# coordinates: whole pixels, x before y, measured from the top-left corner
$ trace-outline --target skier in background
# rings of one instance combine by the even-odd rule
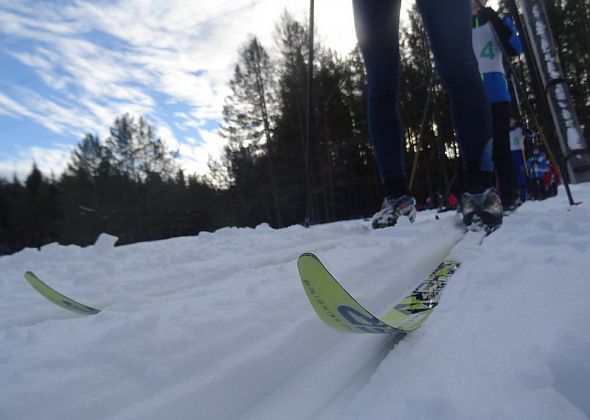
[[[427,209],[433,209],[435,207],[434,204],[432,196],[429,196],[426,201],[426,205]]]
[[[507,81],[503,61],[503,51],[512,56],[516,56],[522,53],[522,45],[512,21],[509,17],[500,18],[493,9],[485,6],[488,0],[471,0],[473,36],[472,42],[481,75],[491,104],[493,129],[493,160],[496,172],[502,204],[505,210],[513,210],[518,205],[517,196],[515,192],[516,176],[514,171],[511,153],[509,134],[510,128],[510,108],[512,99],[507,87]]]
[[[492,133],[490,105],[478,69],[471,41],[471,25],[470,0],[416,0],[428,34],[437,70],[449,94],[454,127],[460,144],[464,165],[463,222],[470,225],[474,216],[478,216],[486,224],[491,226],[500,224],[502,220],[502,207],[499,199],[492,187]],[[376,228],[394,225],[399,217],[404,214],[413,222],[416,215],[415,200],[409,190],[403,160],[403,125],[400,117],[399,96],[400,78],[399,19],[401,0],[353,0],[353,6],[356,34],[367,72],[369,134],[372,140],[384,190],[385,197],[381,210],[373,216],[372,225]]]
[[[448,207],[450,210],[454,210],[457,209],[458,203],[458,198],[452,193],[450,193],[448,200]]]
[[[559,172],[556,166],[552,160],[548,159],[548,168],[547,173],[546,171],[544,175],[544,179],[545,197],[551,197],[557,195],[557,187],[561,181]]]
[[[536,200],[542,200],[546,198],[544,183],[544,178],[545,174],[549,169],[549,165],[545,153],[541,152],[539,147],[533,147],[532,156],[528,159],[527,163],[529,170],[529,178],[531,181],[532,198]]]
[[[516,178],[516,183],[519,189],[520,201],[523,202],[527,200],[527,182],[525,157],[524,150],[525,138],[533,138],[534,134],[514,118],[510,118],[510,146]]]

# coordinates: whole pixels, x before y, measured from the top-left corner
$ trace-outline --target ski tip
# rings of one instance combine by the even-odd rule
[[[305,253],[301,254],[299,258],[307,257],[311,257],[316,258],[318,257],[314,254],[310,252],[303,252]]]
[[[300,271],[304,265],[306,265],[313,261],[314,262],[319,262],[319,260],[315,254],[309,252],[305,252],[298,257],[297,262],[297,266]]]
[[[315,261],[320,261],[318,257],[314,254],[310,252],[305,252],[298,257],[298,263],[299,263],[308,259],[311,259]]]
[[[24,276],[25,280],[26,280],[29,282],[31,282],[33,280],[41,281],[40,280],[32,271],[26,271],[23,276]]]

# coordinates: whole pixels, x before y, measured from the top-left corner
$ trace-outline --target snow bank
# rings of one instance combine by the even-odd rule
[[[0,419],[6,419],[317,419],[455,419],[490,418],[581,419],[590,418],[590,318],[585,307],[590,298],[590,210],[590,185],[572,188],[581,205],[570,209],[564,195],[542,202],[527,202],[480,246],[464,242],[452,252],[465,261],[446,289],[440,306],[423,326],[396,346],[387,336],[342,334],[325,327],[311,309],[299,281],[295,259],[305,251],[315,252],[332,272],[368,309],[381,314],[428,274],[462,233],[449,212],[436,221],[433,212],[421,212],[414,226],[404,221],[395,227],[372,232],[363,220],[274,230],[263,224],[255,229],[224,228],[214,233],[117,247],[115,237],[104,234],[90,247],[51,245],[0,258]],[[83,318],[49,303],[21,278],[29,269],[58,291],[85,304],[103,309],[99,315]]]

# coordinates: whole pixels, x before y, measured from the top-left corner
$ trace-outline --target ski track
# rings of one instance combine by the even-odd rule
[[[420,344],[435,364],[437,357],[435,325],[455,313],[456,308],[473,306],[475,311],[510,313],[516,303],[529,300],[526,289],[517,289],[512,296],[503,294],[513,278],[528,276],[549,267],[575,279],[581,255],[589,254],[590,217],[585,209],[571,208],[563,218],[563,201],[554,200],[540,208],[528,202],[505,221],[505,228],[485,239],[481,246],[467,237],[452,253],[465,262],[448,286],[440,306],[425,326],[398,345],[390,336],[344,334],[330,330],[317,318],[303,292],[296,269],[296,258],[303,252],[315,252],[335,277],[371,312],[384,313],[399,299],[435,268],[453,243],[463,235],[452,214],[420,213],[416,225],[402,221],[394,228],[371,231],[366,221],[350,221],[304,228],[297,226],[274,231],[264,224],[254,229],[227,228],[197,236],[115,247],[115,237],[103,234],[94,245],[86,248],[53,244],[0,258],[0,294],[5,297],[0,303],[0,419],[159,419],[272,420],[358,418],[385,418],[382,404],[370,409],[380,397],[398,419],[415,413],[418,418],[430,418],[434,412],[445,418],[468,418],[451,397],[447,400],[403,400],[397,411],[380,386],[392,370],[407,381],[410,366],[399,366],[396,360],[413,361],[411,347]],[[550,358],[542,372],[552,372],[557,393],[548,399],[571,418],[579,418],[580,409],[590,414],[585,391],[571,386],[568,376],[583,382],[590,373],[590,364],[565,360],[547,349],[538,349]],[[45,300],[21,278],[25,270],[35,271],[45,283],[73,299],[105,310],[96,316],[84,317],[68,312]],[[477,320],[467,320],[455,331],[448,330],[456,342],[469,341],[464,331],[478,331]],[[566,329],[562,334],[570,352],[587,353],[587,338],[572,340]],[[546,243],[568,252],[543,255],[539,267],[532,267]],[[527,318],[514,334],[530,335],[536,324]],[[530,375],[531,392],[544,384],[541,373]],[[536,298],[540,309],[553,306],[550,296]],[[516,246],[523,248],[518,266],[510,253]],[[548,323],[547,330],[555,338],[558,322]],[[479,268],[485,258],[492,260],[483,276]],[[489,325],[501,329],[506,316],[496,319]],[[507,410],[489,408],[489,412],[506,417]],[[460,368],[462,361],[450,356],[447,362]],[[538,313],[549,320],[557,312]],[[519,230],[519,235],[503,234],[512,228]],[[520,355],[507,353],[505,357],[519,360]],[[478,302],[468,302],[472,295],[480,296]],[[537,411],[523,409],[523,416]],[[499,345],[498,353],[509,351]],[[546,220],[562,217],[552,224]],[[477,393],[468,397],[477,402]]]
[[[0,335],[13,355],[19,347],[43,346],[47,351],[44,356],[20,354],[15,361],[32,369],[59,368],[59,378],[47,378],[50,388],[33,394],[40,404],[25,408],[12,402],[8,413],[25,413],[32,418],[87,418],[102,402],[92,397],[97,386],[109,401],[108,408],[102,407],[99,418],[140,419],[183,418],[187,412],[199,412],[199,418],[225,419],[260,416],[274,404],[283,387],[290,395],[294,387],[305,396],[304,374],[324,376],[327,363],[333,363],[337,371],[329,381],[317,379],[326,385],[307,406],[306,416],[317,417],[337,396],[363,386],[392,347],[385,338],[372,337],[361,340],[331,331],[320,322],[310,308],[300,285],[295,260],[304,250],[317,253],[334,266],[335,274],[345,273],[353,288],[371,282],[375,288],[359,295],[374,306],[391,305],[390,298],[375,298],[375,291],[391,292],[391,279],[375,279],[392,258],[407,257],[408,249],[435,232],[449,231],[456,241],[457,231],[449,221],[399,225],[397,235],[386,231],[372,232],[364,220],[306,228],[296,226],[278,231],[262,226],[255,229],[229,228],[192,237],[174,239],[172,253],[169,241],[113,247],[116,238],[103,234],[92,247],[49,245],[39,251],[30,249],[0,260],[10,281],[2,283],[3,291],[15,296],[10,305],[1,309]],[[38,295],[21,277],[25,268],[33,271],[53,288],[85,304],[107,309],[98,315],[86,318],[63,310]],[[413,275],[399,285],[404,290],[413,287],[423,272],[413,272],[424,264],[415,257],[400,274]],[[77,408],[73,408],[59,397],[59,384],[81,382],[76,390]],[[434,265],[450,240],[436,240],[426,258]],[[32,379],[31,373],[3,368],[6,379],[21,382]],[[310,368],[319,355],[335,352],[341,355],[338,360],[321,360],[322,370]],[[53,337],[58,336],[69,342],[79,328],[88,331],[64,349]],[[141,353],[158,354],[158,366],[146,366]],[[256,379],[254,384],[228,381],[228,377]],[[351,258],[350,251],[360,246],[366,248],[362,254]],[[199,318],[198,307],[207,308],[207,317]],[[235,395],[231,404],[222,403],[226,395]],[[267,418],[279,418],[275,409],[267,412]],[[355,356],[367,344],[374,349]],[[19,402],[17,390],[6,394]],[[175,303],[173,308],[159,305],[160,301]],[[200,333],[190,338],[187,326]],[[279,354],[291,354],[287,363],[281,358]],[[23,312],[21,308],[32,304],[31,310]],[[133,387],[136,382],[142,384],[136,392]],[[199,360],[193,366],[186,360]],[[276,305],[284,308],[277,314]],[[134,399],[120,397],[132,394]]]

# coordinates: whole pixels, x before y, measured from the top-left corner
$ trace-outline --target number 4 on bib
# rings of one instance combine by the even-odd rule
[[[495,58],[494,46],[492,41],[488,41],[485,45],[480,54],[481,58],[486,58],[492,60]]]

